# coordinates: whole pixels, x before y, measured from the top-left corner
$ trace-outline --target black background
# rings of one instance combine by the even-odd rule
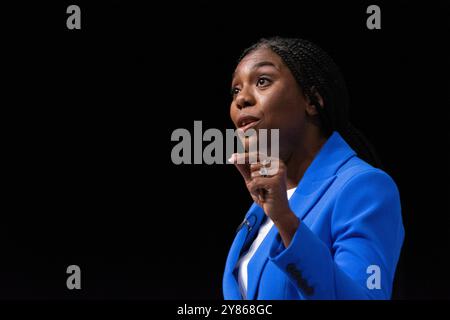
[[[397,182],[401,195],[406,237],[397,275],[395,298],[406,299],[450,298],[449,257],[450,252],[448,123],[449,107],[448,29],[449,11],[444,2],[342,2],[304,1],[248,2],[139,4],[128,1],[36,2],[2,5],[2,204],[0,230],[1,261],[0,268],[0,299],[81,298],[221,299],[222,275],[226,257],[236,229],[251,202],[240,176],[231,165],[174,165],[171,161],[171,132],[177,128],[193,129],[194,120],[202,120],[204,128],[233,128],[228,116],[230,77],[240,52],[261,37],[280,35],[306,38],[322,46],[342,69],[350,91],[352,120],[371,140],[383,160],[386,170]],[[82,272],[82,291],[66,289],[66,267],[72,264],[80,265]],[[81,6],[82,30],[68,30],[66,8],[70,3]],[[366,9],[371,3],[381,6],[382,30],[368,30]]]

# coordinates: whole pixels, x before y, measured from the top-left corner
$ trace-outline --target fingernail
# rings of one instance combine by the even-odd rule
[[[233,163],[234,163],[236,158],[236,154],[234,153],[233,153],[228,160],[228,162]]]

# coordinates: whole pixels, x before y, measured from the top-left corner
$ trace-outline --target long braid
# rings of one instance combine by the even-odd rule
[[[318,112],[322,129],[325,134],[329,135],[334,131],[338,131],[352,148],[357,152],[358,156],[375,167],[382,167],[382,164],[373,147],[370,143],[360,131],[351,125],[349,121],[349,113],[348,109],[349,101],[347,88],[343,77],[338,67],[326,52],[314,44],[306,40],[300,39],[273,37],[275,38],[263,39],[245,50],[238,61],[251,52],[259,48],[269,48],[281,57],[283,61],[290,70],[305,95],[316,108]],[[323,106],[318,102],[317,95],[320,95],[323,101]]]

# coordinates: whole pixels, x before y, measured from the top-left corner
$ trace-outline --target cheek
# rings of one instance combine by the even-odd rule
[[[263,106],[262,110],[264,113],[264,117],[267,122],[267,125],[273,128],[285,128],[294,126],[298,126],[299,122],[303,121],[304,117],[304,112],[302,112],[302,105],[296,94],[289,90],[278,90],[269,95],[261,97],[261,105]]]
[[[229,113],[230,117],[233,122],[234,123],[235,123],[236,115],[237,111],[235,107],[234,108],[233,104],[230,105]]]

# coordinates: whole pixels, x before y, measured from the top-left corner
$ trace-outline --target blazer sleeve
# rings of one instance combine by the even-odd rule
[[[297,289],[302,297],[306,299],[390,299],[394,275],[404,236],[399,195],[397,188],[393,180],[383,171],[374,168],[369,171],[363,172],[349,179],[340,190],[334,205],[331,218],[331,248],[322,241],[302,221],[289,245],[286,249],[278,235],[272,244],[269,255],[269,259],[284,272]]]

